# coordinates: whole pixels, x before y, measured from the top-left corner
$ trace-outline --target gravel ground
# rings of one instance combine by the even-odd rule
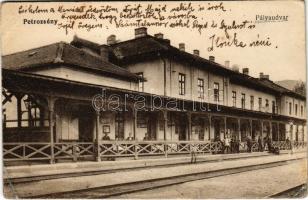
[[[7,198],[14,198],[16,195],[20,197],[27,197],[35,195],[39,195],[50,194],[60,192],[71,192],[82,189],[110,186],[118,184],[129,183],[137,181],[142,181],[160,178],[164,178],[186,174],[216,170],[230,168],[267,163],[299,158],[306,156],[304,153],[290,155],[288,154],[276,156],[277,155],[237,160],[232,160],[217,162],[201,163],[194,165],[184,165],[161,168],[156,168],[142,169],[134,171],[125,171],[87,176],[74,177],[37,181],[26,183],[14,184],[12,188],[8,185],[4,186],[4,193]],[[219,179],[219,178],[214,181],[208,181],[209,179],[201,181],[196,181],[172,187],[172,192],[167,188],[164,192],[164,189],[158,190],[159,194],[156,194],[156,188],[153,193],[150,192],[148,198],[155,198],[159,195],[163,198],[201,198],[209,196],[210,197],[219,197],[216,195],[221,195],[225,194],[226,187],[230,187],[234,193],[234,197],[250,197],[249,195],[239,193],[238,187],[233,188],[231,187],[242,181],[235,178],[227,178]],[[259,182],[264,181],[270,182],[267,184],[262,184],[268,186],[275,180],[279,182],[279,176],[284,177],[286,181],[286,189],[296,186],[293,184],[300,179],[296,178],[289,178],[294,177],[300,173],[306,175],[306,165],[297,166],[292,164],[294,170],[290,172],[287,170],[282,169],[279,174],[276,168],[278,175],[276,179],[264,179],[258,180],[260,175],[255,176],[251,175],[251,182],[246,185],[242,186],[239,183],[240,188],[252,185],[257,185],[255,179]],[[203,186],[203,183],[213,182],[211,184]],[[254,192],[259,193],[256,191],[251,191],[252,195],[251,197],[254,197]],[[294,181],[288,184],[289,179]],[[260,191],[266,191],[265,189],[262,189],[262,185]],[[243,184],[247,184],[247,180],[246,183],[242,179]],[[272,194],[270,190],[266,192]],[[281,192],[273,190],[275,191],[273,193]],[[148,196],[140,197],[141,198],[145,198]],[[265,169],[259,171],[266,171]],[[300,171],[297,169],[303,169]]]
[[[129,194],[113,197],[111,198],[136,198],[140,199],[149,198],[161,199],[170,198],[263,198],[288,189],[294,187],[307,181],[307,160],[299,161],[288,165],[259,170],[251,171],[242,173],[196,181],[186,183],[177,185]]]

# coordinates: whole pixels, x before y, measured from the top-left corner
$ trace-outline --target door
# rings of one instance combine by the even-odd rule
[[[124,136],[124,113],[122,112],[117,112],[115,118],[115,138],[119,140],[123,140],[125,139]]]
[[[156,133],[157,117],[155,113],[149,113],[148,117],[147,130],[148,135],[150,140],[155,140],[157,139],[156,134]]]
[[[187,120],[184,116],[179,116],[178,121],[177,119],[177,124],[179,136],[179,140],[185,141],[186,139],[187,141],[187,133],[186,135],[187,123],[188,123]]]
[[[220,124],[218,120],[214,120],[214,137],[215,139],[219,138],[220,140]]]
[[[93,137],[94,120],[95,120],[93,116],[89,113],[84,112],[80,117],[79,115],[79,125],[78,127],[79,131],[79,135],[80,141],[85,142],[89,142],[93,141],[94,138]]]

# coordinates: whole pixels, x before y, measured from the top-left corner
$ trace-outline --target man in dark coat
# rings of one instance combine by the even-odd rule
[[[260,136],[258,136],[258,150],[261,152],[263,152],[264,149],[262,148],[264,148],[263,145],[262,137]]]
[[[268,135],[267,139],[266,143],[267,141],[268,150],[269,152],[273,152],[272,141],[271,136],[270,138]]]
[[[252,140],[250,136],[247,136],[246,143],[247,141],[247,149],[250,154],[252,151]]]

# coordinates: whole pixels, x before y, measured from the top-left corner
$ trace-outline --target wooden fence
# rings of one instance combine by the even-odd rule
[[[201,153],[212,153],[214,154],[221,153],[223,149],[223,145],[219,142],[201,141],[179,141],[175,142],[171,141],[101,141],[99,144],[90,142],[55,143],[52,145],[49,143],[3,143],[3,159],[5,162],[14,161],[48,160],[52,162],[58,159],[69,159],[75,161],[88,158],[93,159],[99,158],[133,157],[136,159],[141,156],[162,155],[166,157],[169,155],[184,154],[188,154],[192,152]],[[272,146],[277,147],[283,150],[291,148],[291,143],[284,141],[274,141]],[[297,141],[292,143],[292,148],[301,148],[306,147],[307,143],[302,141]],[[247,144],[244,142],[240,144],[239,150],[242,152],[247,150]],[[258,151],[258,144],[253,141],[252,150],[254,152]]]

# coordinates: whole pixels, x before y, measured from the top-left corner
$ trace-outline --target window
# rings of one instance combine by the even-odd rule
[[[236,107],[236,91],[232,91],[232,97],[233,107]]]
[[[241,108],[244,109],[245,109],[245,104],[246,98],[245,100],[245,95],[243,92],[241,95]]]
[[[21,114],[26,113],[27,113],[28,128],[29,127],[37,127],[44,126],[44,109],[40,106],[38,105],[36,100],[27,95],[27,96],[23,101],[25,105],[26,109],[25,111],[21,111]]]
[[[139,80],[138,83],[138,91],[143,92],[144,92],[144,81],[143,80]],[[140,78],[144,78],[143,73],[144,72],[138,72],[140,73],[136,73],[136,75],[142,77]]]
[[[204,80],[202,79],[198,79],[198,98],[203,99],[204,99]]]
[[[289,102],[289,115],[292,115],[292,104],[293,103]]]
[[[254,96],[250,96],[250,109],[253,110],[254,108]]]
[[[298,106],[299,105],[295,104],[295,116],[297,116],[298,110]]]
[[[276,112],[276,108],[275,101],[272,101],[272,113],[275,114]]]
[[[269,109],[269,100],[268,99],[264,100],[267,101],[265,103],[266,111],[270,110]]]
[[[214,100],[215,102],[219,102],[219,83],[216,83],[215,81],[214,86]]]
[[[37,127],[41,126],[41,122],[40,119],[41,117],[40,112],[40,108],[35,104],[34,103],[33,107],[28,110],[28,112],[30,112],[28,116],[29,126],[33,127]]]
[[[179,81],[179,94],[181,95],[185,95],[185,74],[179,73],[178,79]]]
[[[303,106],[301,104],[301,112],[300,110],[301,114],[301,117],[303,117]]]
[[[259,107],[259,111],[263,110],[262,109],[262,98],[259,98],[258,101]]]

